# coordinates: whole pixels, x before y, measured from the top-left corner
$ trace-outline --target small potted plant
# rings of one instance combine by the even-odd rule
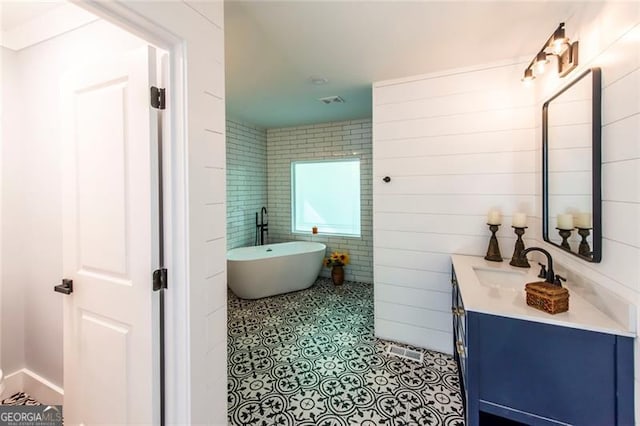
[[[344,266],[348,264],[350,259],[347,252],[339,252],[335,251],[329,256],[324,259],[324,266],[329,268],[331,268],[331,276],[332,280],[335,285],[342,285],[344,281]]]

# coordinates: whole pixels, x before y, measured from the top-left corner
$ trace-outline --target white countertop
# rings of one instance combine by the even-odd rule
[[[481,257],[458,255],[452,255],[452,259],[465,310],[518,319],[593,331],[630,337],[635,337],[635,333],[631,330],[604,313],[577,293],[572,290],[570,281],[562,285],[569,290],[569,311],[556,314],[550,314],[527,305],[524,287],[527,282],[545,281],[537,277],[540,268],[534,263],[531,268],[519,268],[509,265],[508,261],[498,262],[488,261]],[[488,287],[481,284],[477,276],[474,268],[487,270],[516,272],[522,274],[522,290],[517,289]]]

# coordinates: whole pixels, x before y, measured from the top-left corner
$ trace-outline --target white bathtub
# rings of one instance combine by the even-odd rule
[[[289,242],[259,246],[230,249],[227,253],[228,286],[238,297],[246,299],[256,299],[309,288],[315,281],[321,269],[326,248],[325,244],[312,242]]]

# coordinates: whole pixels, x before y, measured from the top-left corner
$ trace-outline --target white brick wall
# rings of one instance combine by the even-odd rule
[[[340,122],[332,122],[306,126],[267,130],[267,167],[269,223],[269,242],[279,242],[301,240],[322,242],[327,245],[327,253],[333,250],[348,251],[351,256],[351,262],[345,269],[347,280],[373,283],[372,210],[371,119],[363,119]],[[290,169],[292,161],[332,159],[355,156],[360,157],[361,179],[361,238],[325,236],[321,235],[310,236],[291,233],[291,184]],[[329,276],[329,269],[323,269],[322,276]]]
[[[226,146],[227,160],[227,249],[255,245],[255,213],[260,211],[261,207],[267,206],[267,135],[266,130],[245,122],[227,119],[227,142]]]

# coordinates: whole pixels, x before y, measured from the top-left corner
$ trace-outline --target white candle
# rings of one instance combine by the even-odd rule
[[[489,211],[487,219],[487,223],[490,225],[500,225],[502,220],[501,214],[500,211],[494,209]]]
[[[522,228],[526,227],[526,221],[527,217],[525,213],[520,212],[516,212],[513,216],[512,221],[512,225],[513,227]]]
[[[575,221],[575,226],[579,228],[587,229],[591,228],[591,223],[592,217],[590,213],[585,212],[581,212],[576,214]]]
[[[557,217],[557,228],[558,228],[562,230],[570,230],[574,228],[573,221],[573,215],[571,214],[559,214]]]

